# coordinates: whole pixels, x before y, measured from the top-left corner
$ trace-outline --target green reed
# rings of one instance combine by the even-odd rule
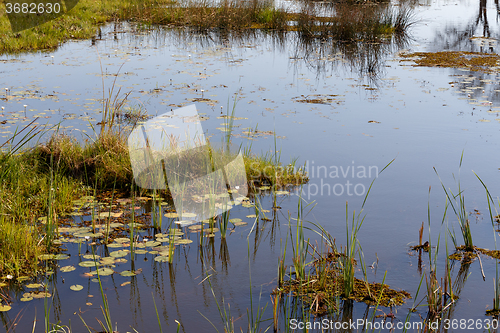
[[[465,205],[465,200],[463,192],[460,184],[460,180],[457,181],[458,189],[457,195],[450,190],[452,189],[447,189],[439,176],[435,167],[434,170],[438,176],[447,199],[453,210],[458,220],[464,243],[466,251],[474,251],[474,248],[468,215]],[[463,152],[462,152],[459,165],[459,175],[463,159]]]
[[[495,250],[497,250],[496,229],[497,225],[496,224],[495,217],[500,217],[497,210],[492,196],[488,188],[481,178],[475,173],[474,173],[478,179],[481,183],[485,190],[488,204],[488,209],[489,215],[493,230],[494,240],[495,246]],[[497,314],[500,313],[500,276],[498,264],[498,260],[495,263],[496,272],[495,270],[494,288],[493,309],[493,314]],[[497,197],[497,203],[500,209],[500,201]],[[495,213],[492,212],[494,207]]]

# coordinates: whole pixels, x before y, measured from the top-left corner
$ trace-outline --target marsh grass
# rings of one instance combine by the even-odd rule
[[[52,247],[52,241],[57,230],[57,216],[67,211],[75,195],[82,192],[83,188],[80,183],[63,177],[59,174],[57,166],[50,158],[43,166],[44,172],[40,171],[41,162],[32,159],[26,152],[32,151],[25,147],[41,132],[35,127],[30,129],[30,123],[20,131],[16,131],[12,138],[6,142],[11,145],[0,151],[0,214],[1,218],[0,233],[0,242],[5,245],[0,247],[0,275],[13,274],[11,275],[29,274],[36,272],[38,255],[44,250],[49,251]],[[44,243],[44,247],[39,246]]]
[[[17,222],[14,218],[0,215],[0,238],[2,242],[0,249],[0,275],[4,276],[8,274],[18,276],[37,271],[38,255],[44,252],[45,248],[39,241],[39,230],[33,225],[26,222],[22,223]]]

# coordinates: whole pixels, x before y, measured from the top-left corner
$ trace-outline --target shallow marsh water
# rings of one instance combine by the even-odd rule
[[[338,50],[328,54],[322,53],[321,45],[305,45],[291,32],[284,38],[260,32],[241,38],[213,34],[206,36],[191,34],[185,30],[135,31],[126,24],[106,27],[104,38],[93,45],[88,41],[66,43],[54,52],[0,57],[0,88],[7,87],[2,120],[8,120],[0,129],[2,141],[19,126],[39,116],[38,124],[62,124],[58,128],[82,140],[94,135],[88,121],[95,125],[101,120],[102,79],[100,61],[107,91],[114,79],[123,92],[133,90],[129,99],[152,115],[163,113],[201,98],[210,100],[193,102],[208,119],[202,124],[214,141],[221,137],[221,110],[225,114],[237,94],[236,116],[246,118],[236,121],[235,142],[250,145],[255,153],[274,151],[274,130],[283,163],[298,156],[298,165],[306,163],[311,180],[303,189],[302,198],[318,204],[306,218],[323,226],[337,239],[337,245],[345,245],[345,205],[348,200],[350,212],[358,209],[375,174],[395,157],[395,162],[376,180],[364,211],[367,216],[359,235],[367,265],[379,260],[368,273],[369,280],[380,282],[387,270],[386,284],[415,294],[420,280],[416,256],[409,253],[409,246],[418,243],[418,230],[422,221],[427,221],[427,203],[431,206],[433,244],[448,231],[440,225],[446,199],[433,168],[437,169],[445,185],[457,191],[452,175],[457,175],[462,151],[464,156],[460,177],[472,226],[474,244],[492,250],[495,246],[484,190],[472,171],[476,172],[488,186],[494,198],[499,196],[499,152],[500,107],[498,75],[443,68],[412,67],[412,61],[401,61],[397,54],[401,49],[394,44],[381,46],[371,67],[352,61]],[[143,270],[134,277],[124,277],[118,274],[102,277],[113,320],[121,331],[158,332],[152,294],[157,304],[164,332],[174,331],[178,319],[184,332],[215,332],[203,314],[220,329],[221,323],[212,294],[205,278],[208,270],[215,295],[230,304],[236,327],[246,326],[246,311],[253,297],[254,309],[261,293],[261,306],[270,303],[263,318],[272,318],[269,294],[275,288],[281,240],[288,236],[288,213],[296,217],[298,196],[284,194],[279,201],[281,208],[271,222],[263,222],[246,240],[253,223],[254,208],[237,207],[231,211],[231,218],[240,218],[249,225],[236,227],[224,246],[218,233],[200,255],[196,234],[183,230],[194,243],[177,246],[173,265],[154,261],[154,254],[125,255],[127,262],[116,264],[115,272]],[[486,2],[487,16],[480,16],[479,4],[471,1],[429,1],[416,7],[416,17],[423,20],[411,28],[411,38],[401,46],[408,51],[438,51],[442,50],[497,51],[498,26],[494,2]],[[78,266],[78,244],[64,244],[72,258],[56,262],[61,266],[75,266],[75,272],[55,272],[50,283],[51,322],[70,323],[75,332],[85,331],[77,312],[93,327],[98,328],[95,318],[102,320],[99,285],[83,274],[91,269]],[[478,261],[474,262],[453,313],[455,319],[486,319],[485,310],[492,307],[495,260],[482,257],[486,281],[482,280]],[[36,331],[43,331],[43,299],[23,303],[18,299],[30,289],[17,285],[11,292],[12,309],[0,315],[7,328],[22,312],[16,331],[25,332],[31,329],[35,315],[38,321]],[[403,321],[413,300],[397,309],[396,319]],[[362,318],[366,304],[354,304],[353,318]],[[462,244],[456,219],[449,213],[447,220]],[[412,322],[426,316],[426,307],[420,307],[412,317]],[[251,141],[246,139],[249,127],[263,132]],[[444,274],[444,251],[440,251],[438,277]],[[271,210],[271,198],[265,195],[261,197],[264,209]],[[307,99],[324,99],[325,103],[302,103]],[[84,289],[76,293],[68,288],[76,283]],[[315,233],[306,231],[306,238],[319,239]],[[84,241],[79,250],[84,254],[89,248]],[[489,31],[482,29],[487,18]],[[249,266],[251,274],[252,296],[250,292]],[[375,69],[367,76],[366,67]],[[140,235],[153,235],[149,229]],[[429,236],[425,226],[424,241]]]

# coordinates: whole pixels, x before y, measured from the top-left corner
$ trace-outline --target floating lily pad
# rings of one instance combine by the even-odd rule
[[[60,268],[60,271],[63,272],[70,272],[75,270],[76,268],[74,266],[68,265],[70,266],[65,266]]]
[[[83,261],[78,264],[78,265],[82,267],[94,267],[100,265],[98,262],[90,261]]]
[[[91,271],[90,274],[95,275],[98,273],[101,276],[106,276],[110,275],[114,273],[113,269],[105,267],[106,268],[101,268],[95,271]]]
[[[126,263],[127,261],[127,259],[123,258],[119,258],[115,260],[115,263]]]
[[[17,281],[21,282],[23,281],[27,281],[25,280],[31,279],[27,276],[19,276],[18,278],[17,276]]]
[[[154,258],[155,261],[160,262],[168,262],[169,258],[170,257],[166,256],[162,255],[164,256],[158,256]]]
[[[32,284],[27,284],[26,287],[30,289],[34,289],[42,287],[42,285],[38,283],[30,283]]]
[[[277,195],[288,195],[291,193],[287,191],[275,191],[274,193]]]
[[[188,229],[194,232],[198,231],[202,229],[202,225],[191,225],[193,226],[189,226]]]
[[[11,308],[11,306],[2,304],[0,306],[0,312],[5,312],[10,310]]]
[[[56,255],[55,255],[53,259],[58,260],[62,260],[69,259],[70,257],[69,255],[65,254],[58,254]]]
[[[42,254],[37,257],[41,260],[50,260],[54,258],[54,254]]]
[[[99,232],[94,233],[90,232],[85,232],[83,233],[74,233],[74,236],[77,237],[85,238],[86,237],[95,238],[99,238],[104,236],[103,233]]]
[[[245,216],[248,218],[254,218],[258,217],[254,214],[250,214],[250,215]]]
[[[33,297],[29,296],[31,297],[24,297],[20,299],[20,301],[25,302],[33,300]]]
[[[101,219],[103,219],[113,216],[113,213],[111,212],[112,213],[108,212],[102,212],[97,216]]]
[[[148,253],[148,251],[143,249],[136,249],[138,250],[134,250],[134,254],[144,254]]]
[[[188,239],[181,239],[176,241],[175,240],[175,244],[189,244],[193,242],[192,240]]]
[[[115,260],[117,260],[113,257],[105,257],[100,260],[101,265],[102,264],[105,265],[113,265],[111,264],[115,263]]]
[[[168,213],[164,214],[165,217],[170,218],[174,218],[178,217],[178,214],[176,213]]]
[[[120,275],[125,277],[129,277],[137,275],[136,273],[128,270],[126,270],[122,272],[121,271]]]
[[[191,217],[192,218],[197,216],[197,214],[191,213],[189,213],[183,212],[182,215],[183,218],[187,218]]]
[[[112,257],[113,257],[117,258],[126,256],[128,253],[128,251],[122,250],[116,250],[118,251],[113,251],[108,254]]]
[[[163,243],[171,241],[168,239],[170,238],[158,238],[157,241]]]
[[[241,221],[243,222],[234,222],[233,224],[236,226],[243,226],[248,224],[249,223],[245,222]]]
[[[233,224],[237,222],[241,222],[243,220],[239,218],[232,218],[234,219],[230,219],[229,222],[233,223]]]
[[[118,238],[114,239],[114,242],[119,243],[125,243],[131,241],[129,240],[131,239],[127,238],[121,237],[123,238]]]
[[[175,223],[180,225],[182,228],[182,226],[186,226],[197,222],[189,220],[178,220],[180,221],[175,221]]]
[[[110,248],[117,248],[125,246],[121,243],[113,242],[115,243],[113,243],[106,245]]]
[[[0,287],[4,287],[7,286],[7,283],[1,282],[0,283]]]
[[[100,256],[99,255],[87,254],[82,256],[84,259],[96,260],[100,259]]]
[[[269,190],[270,188],[270,186],[262,186],[261,185],[260,190]]]
[[[82,285],[74,285],[70,286],[70,289],[74,291],[80,291],[84,288],[83,287]]]
[[[39,293],[31,293],[31,296],[34,298],[40,299],[42,298],[46,298],[44,297],[50,298],[52,295],[48,292],[43,291]]]
[[[126,224],[130,227],[136,228],[144,226],[144,224],[136,222],[133,222]]]

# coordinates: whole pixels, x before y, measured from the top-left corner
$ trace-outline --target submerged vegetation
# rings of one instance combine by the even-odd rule
[[[4,6],[0,6],[0,53],[12,53],[55,48],[65,41],[71,39],[92,39],[93,43],[102,37],[100,26],[107,22],[127,21],[137,23],[139,28],[149,27],[153,25],[186,26],[202,31],[217,29],[240,31],[251,29],[269,29],[279,31],[298,31],[302,37],[313,38],[331,38],[348,42],[371,41],[393,35],[400,36],[405,35],[408,27],[414,23],[410,7],[401,4],[396,10],[390,9],[388,1],[377,4],[364,4],[352,1],[348,2],[331,3],[323,7],[312,1],[298,0],[298,12],[291,12],[283,8],[276,8],[272,1],[264,0],[251,0],[247,1],[225,0],[214,5],[211,1],[134,0],[120,1],[116,0],[102,1],[80,0],[76,6],[67,13],[45,24],[15,33],[11,31],[10,24],[6,15]]]

